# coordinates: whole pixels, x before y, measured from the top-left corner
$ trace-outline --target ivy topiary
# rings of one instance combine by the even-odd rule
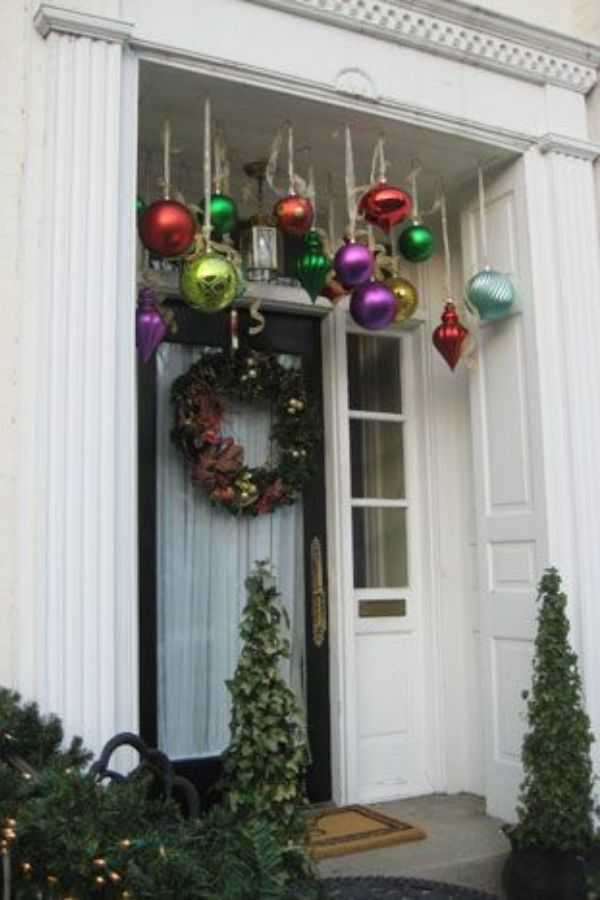
[[[259,562],[246,582],[248,601],[242,615],[240,630],[243,646],[235,674],[228,684],[232,699],[231,742],[224,759],[224,786],[226,802],[231,810],[243,818],[259,818],[272,822],[281,835],[283,844],[304,839],[305,819],[303,808],[306,804],[305,781],[308,756],[304,726],[295,695],[285,682],[280,671],[280,661],[289,657],[289,641],[281,635],[281,626],[285,616],[271,573],[264,562]]]
[[[527,705],[528,729],[523,742],[522,758],[525,773],[520,792],[517,825],[507,830],[513,844],[518,849],[532,848],[550,850],[585,852],[593,842],[593,792],[594,780],[590,751],[594,739],[584,707],[581,679],[578,670],[578,660],[569,643],[569,624],[566,612],[567,597],[561,590],[561,580],[556,568],[546,570],[539,586],[539,610],[531,693],[524,692]]]

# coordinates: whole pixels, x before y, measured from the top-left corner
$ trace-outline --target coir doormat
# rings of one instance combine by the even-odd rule
[[[357,805],[329,809],[310,817],[309,834],[309,844],[312,857],[316,860],[371,850],[423,839],[427,836],[422,829],[369,808]]]

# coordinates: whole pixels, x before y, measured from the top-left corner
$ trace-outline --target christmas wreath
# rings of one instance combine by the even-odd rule
[[[186,373],[176,379],[172,388],[172,397],[175,407],[175,425],[171,436],[189,464],[193,481],[204,488],[213,504],[222,506],[234,514],[260,515],[270,513],[279,506],[293,504],[314,472],[314,451],[319,435],[319,425],[301,370],[284,367],[273,354],[205,351]],[[222,432],[227,401],[269,402],[273,413],[271,438],[275,445],[274,459],[261,466],[249,467],[244,463],[244,448]]]

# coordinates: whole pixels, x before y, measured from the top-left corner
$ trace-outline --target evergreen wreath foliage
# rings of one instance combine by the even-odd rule
[[[561,590],[561,580],[556,568],[547,569],[540,582],[538,596],[539,608],[531,693],[524,692],[527,703],[528,730],[523,741],[522,757],[525,775],[521,787],[518,809],[518,824],[507,831],[515,847],[562,851],[585,852],[593,841],[593,791],[594,781],[590,751],[593,740],[589,718],[585,710],[577,657],[569,643],[569,624],[566,611],[567,597]]]
[[[235,675],[227,684],[232,697],[231,742],[224,759],[226,802],[233,813],[244,819],[255,818],[268,820],[277,828],[284,846],[291,842],[304,842],[306,823],[303,808],[306,804],[305,781],[308,758],[305,729],[295,695],[285,682],[280,671],[280,663],[290,655],[289,641],[281,633],[281,625],[287,619],[272,576],[265,562],[259,562],[246,582],[248,598],[242,617],[240,631],[243,645]]]
[[[314,472],[316,447],[320,433],[319,418],[301,369],[284,367],[274,354],[239,351],[233,353],[205,351],[189,370],[174,381],[171,389],[176,416],[171,438],[188,463],[193,481],[205,490],[212,504],[223,507],[234,515],[258,516],[271,513],[280,506],[294,504]],[[249,467],[244,462],[244,447],[222,433],[227,404],[232,401],[247,403],[268,403],[273,413],[272,438],[275,450],[274,458],[259,466]]]

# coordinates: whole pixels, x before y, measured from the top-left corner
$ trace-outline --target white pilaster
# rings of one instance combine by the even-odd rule
[[[525,156],[529,222],[532,244],[534,294],[541,417],[543,434],[545,493],[548,533],[549,563],[560,567],[569,594],[574,644],[580,653],[588,707],[595,735],[600,739],[600,657],[596,646],[600,627],[600,479],[597,472],[600,455],[600,356],[598,340],[600,333],[600,267],[598,220],[592,161],[599,151],[590,145],[549,136]],[[594,745],[596,771],[600,771],[600,745]]]
[[[39,276],[41,290],[29,340],[36,347],[30,409],[37,411],[30,446],[24,447],[24,466],[30,465],[35,484],[26,512],[37,525],[33,569],[20,609],[18,682],[24,691],[63,717],[67,733],[80,733],[95,752],[120,728],[137,728],[137,640],[134,329],[134,219],[137,68],[124,46],[124,24],[107,20],[70,24],[63,17],[55,29],[43,6],[35,21],[47,45],[46,167],[41,201],[45,208]]]

